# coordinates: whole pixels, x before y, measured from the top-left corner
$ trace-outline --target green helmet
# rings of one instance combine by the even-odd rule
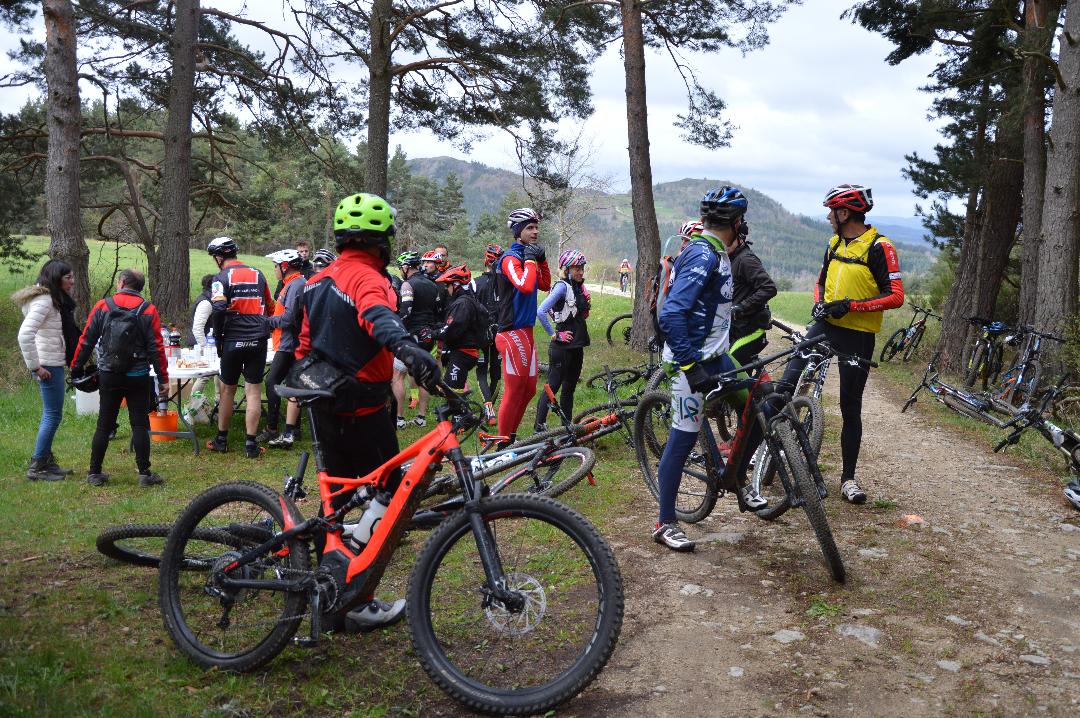
[[[388,238],[393,236],[396,211],[387,201],[377,195],[365,193],[357,193],[344,198],[337,206],[334,216],[334,233],[359,233],[381,235]]]

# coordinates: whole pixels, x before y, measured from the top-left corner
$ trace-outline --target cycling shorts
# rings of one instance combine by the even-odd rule
[[[685,432],[698,433],[705,417],[704,408],[704,395],[690,390],[684,372],[678,371],[672,380],[671,397],[672,419],[672,428]],[[700,364],[709,374],[717,374],[738,368],[736,364],[728,354],[724,354],[717,358]],[[739,392],[744,402],[746,397],[745,392]]]
[[[228,341],[223,344],[220,359],[219,377],[222,383],[229,386],[237,385],[241,374],[247,384],[261,384],[266,369],[267,347],[267,339],[245,341]]]

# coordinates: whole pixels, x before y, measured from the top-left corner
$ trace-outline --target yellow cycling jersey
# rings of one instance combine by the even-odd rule
[[[846,299],[854,300],[850,312],[841,318],[826,318],[833,325],[860,331],[875,333],[880,331],[884,309],[891,308],[897,295],[901,305],[904,299],[897,255],[891,242],[872,227],[855,239],[845,243],[835,234],[830,240],[824,268],[824,294],[821,299],[825,302]],[[883,283],[890,287],[883,290]]]

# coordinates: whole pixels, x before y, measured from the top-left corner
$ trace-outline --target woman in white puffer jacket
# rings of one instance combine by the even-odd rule
[[[19,330],[18,339],[23,358],[29,371],[40,384],[43,409],[35,446],[27,474],[28,480],[61,480],[71,469],[60,469],[52,452],[52,442],[62,418],[65,393],[65,367],[74,354],[79,334],[74,318],[75,302],[69,295],[74,282],[72,267],[62,260],[49,260],[42,268],[36,284],[17,291],[12,295],[12,299],[22,310],[24,318]]]

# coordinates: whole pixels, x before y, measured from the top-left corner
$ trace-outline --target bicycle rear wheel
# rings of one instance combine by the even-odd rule
[[[812,477],[808,462],[817,460],[805,455],[792,427],[781,421],[777,426],[777,435],[781,445],[784,467],[803,498],[803,507],[824,557],[828,569],[835,582],[844,582],[846,575],[845,568],[831,531],[817,486]]]
[[[520,606],[509,606],[492,597],[467,512],[457,512],[442,523],[419,553],[408,584],[407,619],[412,642],[422,667],[442,691],[472,710],[503,715],[542,714],[578,694],[595,678],[611,656],[620,632],[624,608],[622,580],[613,553],[597,531],[582,515],[549,498],[509,494],[483,499],[479,510],[486,537],[502,563],[501,582],[520,599]]]
[[[654,392],[641,397],[634,419],[635,451],[645,484],[654,497],[659,501],[658,465],[671,429],[671,398],[663,392]],[[689,523],[699,522],[709,515],[715,506],[719,493],[714,477],[719,476],[720,468],[715,465],[703,431],[684,465],[679,489],[676,495],[676,515],[679,520]]]
[[[617,344],[628,344],[633,320],[633,314],[629,313],[616,316],[608,325],[606,329],[606,338],[609,345],[614,346]]]
[[[883,347],[879,355],[879,361],[883,363],[890,361],[900,349],[900,344],[906,332],[905,329],[898,329],[888,340]]]
[[[914,355],[925,333],[925,325],[916,330],[915,334],[912,336],[904,350],[902,361],[905,362],[909,361]]]
[[[578,483],[592,471],[596,461],[595,454],[588,448],[580,446],[569,446],[553,450],[539,460],[534,471],[527,466],[519,468],[492,486],[493,492],[513,491],[552,497],[560,495]]]
[[[283,508],[289,511],[293,522],[304,520],[290,500],[267,487],[253,482],[231,482],[214,486],[196,497],[181,513],[167,541],[162,557],[159,582],[159,601],[166,629],[179,649],[200,666],[240,672],[253,670],[270,661],[283,649],[297,629],[305,612],[306,592],[227,587],[223,582],[225,576],[252,580],[281,581],[299,578],[311,570],[308,545],[296,539],[288,541],[281,551],[270,552],[228,572],[223,569],[277,531],[284,530]],[[231,547],[200,541],[200,530],[207,529],[244,537],[239,546]],[[181,571],[188,556],[192,554],[214,556],[207,571]]]

